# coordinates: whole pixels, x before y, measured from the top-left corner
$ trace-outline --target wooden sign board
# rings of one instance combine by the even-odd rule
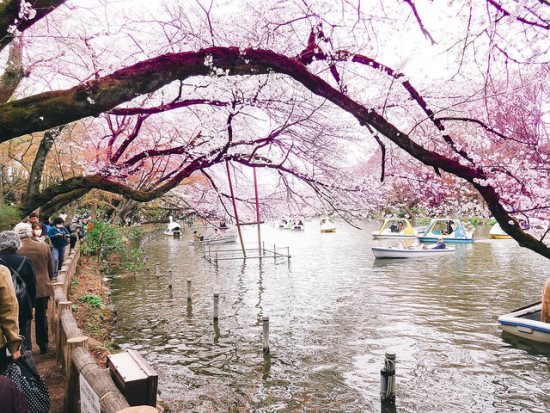
[[[98,396],[93,389],[89,384],[82,374],[80,374],[79,382],[80,390],[80,397],[81,413],[101,413],[100,400]]]

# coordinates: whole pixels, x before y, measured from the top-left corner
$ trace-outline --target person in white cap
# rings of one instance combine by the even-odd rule
[[[14,231],[19,235],[21,242],[21,247],[17,250],[18,254],[28,257],[31,261],[35,272],[36,281],[35,326],[35,332],[36,342],[40,349],[40,354],[46,354],[48,349],[48,331],[47,308],[49,299],[54,293],[51,282],[54,272],[52,255],[49,246],[32,238],[32,228],[30,224],[26,223],[21,223],[14,226]]]

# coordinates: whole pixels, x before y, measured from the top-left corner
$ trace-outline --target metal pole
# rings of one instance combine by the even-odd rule
[[[259,207],[258,190],[257,183],[256,168],[253,168],[254,187],[255,191],[256,216],[257,225],[258,231],[258,241],[259,255],[261,256],[262,251],[261,234],[260,213]]]
[[[214,302],[214,313],[213,317],[216,321],[219,317],[219,293],[215,293],[213,294]]]
[[[187,300],[190,301],[192,300],[191,289],[191,280],[187,280]]]
[[[239,222],[238,214],[236,205],[232,183],[231,178],[230,170],[229,166],[229,163],[226,159],[226,166],[227,172],[230,191],[234,210],[236,224],[239,236],[241,246],[244,258],[245,256],[246,258],[246,253],[243,240]]]
[[[263,318],[262,316],[263,330],[263,351],[264,353],[268,353],[270,351],[269,346],[269,317],[264,316]]]
[[[276,245],[274,244],[273,251],[274,255],[274,259],[276,262]]]

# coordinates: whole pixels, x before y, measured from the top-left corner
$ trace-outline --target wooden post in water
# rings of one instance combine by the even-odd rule
[[[169,284],[168,286],[171,290],[173,287],[173,271],[171,270],[169,270]]]
[[[71,301],[60,301],[57,306],[58,310],[56,314],[56,328],[55,326],[56,334],[55,332],[56,340],[56,360],[58,365],[62,363],[63,359],[63,353],[64,341],[63,343],[64,334],[62,324],[62,314],[66,311],[70,311],[72,303]]]
[[[214,312],[213,316],[214,320],[218,320],[219,316],[219,293],[215,293],[213,294],[214,302]]]
[[[79,373],[72,361],[73,350],[80,347],[88,348],[88,337],[83,336],[68,339],[65,355],[65,361],[66,371],[65,384],[66,382],[64,401],[64,412],[69,413],[78,412],[79,403]]]
[[[381,377],[381,384],[380,393],[382,402],[387,403],[393,403],[395,400],[395,373],[396,353],[394,352],[386,351],[385,355],[384,366],[380,371]]]
[[[263,331],[263,352],[266,353],[270,352],[269,343],[269,317],[265,316],[262,317]]]
[[[160,262],[157,262],[156,265],[156,274],[157,278],[160,277]]]
[[[190,301],[192,300],[191,287],[191,280],[187,280],[187,300]]]

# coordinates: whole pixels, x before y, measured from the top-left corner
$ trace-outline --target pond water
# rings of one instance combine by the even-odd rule
[[[550,262],[534,252],[520,248],[513,240],[488,240],[488,228],[477,228],[475,244],[456,245],[456,254],[435,259],[397,260],[375,260],[369,247],[389,242],[372,240],[371,232],[379,227],[376,223],[361,223],[361,230],[339,222],[335,233],[320,234],[318,221],[306,222],[304,232],[292,232],[264,225],[261,232],[267,246],[289,247],[292,259],[258,259],[221,261],[217,267],[203,258],[199,248],[188,245],[190,230],[179,239],[158,235],[144,246],[153,270],[139,274],[136,279],[113,280],[113,300],[119,313],[114,337],[127,348],[137,349],[158,371],[160,396],[178,412],[218,412],[241,411],[268,412],[377,412],[384,410],[380,402],[380,372],[386,351],[394,351],[398,357],[395,412],[550,412],[549,353],[526,343],[508,341],[502,337],[496,317],[539,299]],[[262,355],[262,316],[270,317],[270,356]],[[213,322],[213,292],[220,292],[220,315],[218,323]],[[247,245],[255,246],[257,230],[248,226],[244,232]],[[188,304],[186,280],[192,280],[193,300]],[[170,292],[166,273],[173,270],[174,289]],[[159,260],[162,276],[157,279],[153,265]],[[219,246],[224,249],[239,247],[239,243]]]

